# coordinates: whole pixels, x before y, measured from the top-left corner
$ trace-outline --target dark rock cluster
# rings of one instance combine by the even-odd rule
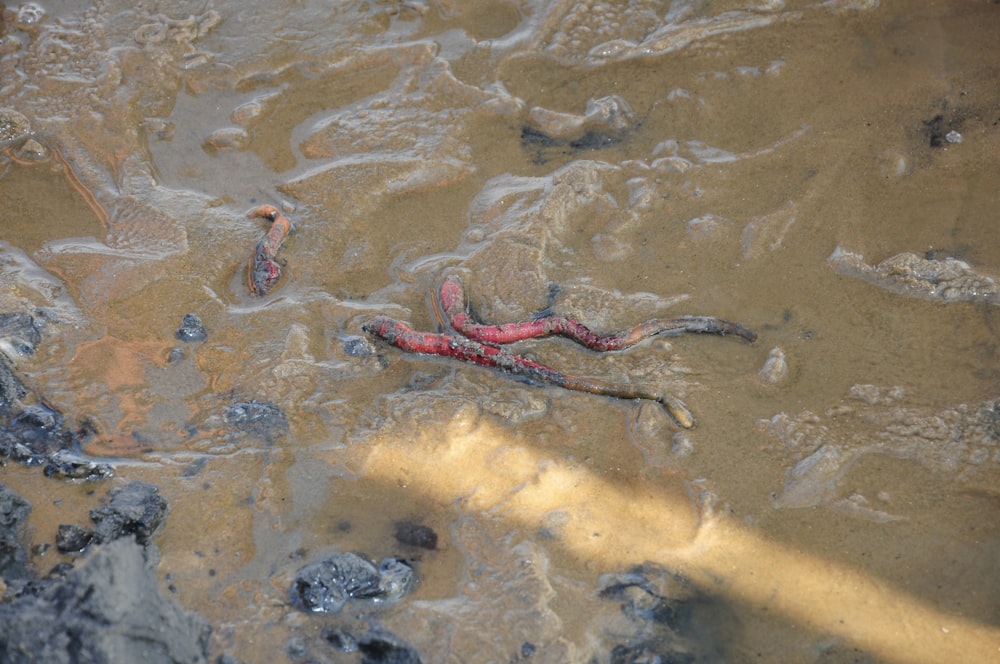
[[[151,485],[135,482],[113,492],[107,505],[91,513],[96,525],[91,538],[99,544],[75,567],[60,565],[46,578],[35,578],[25,565],[26,554],[21,543],[24,526],[30,510],[27,501],[0,484],[0,576],[5,587],[0,606],[0,662],[15,664],[25,663],[66,664],[81,662],[142,662],[146,664],[201,664],[208,661],[211,627],[196,614],[185,612],[178,604],[160,594],[155,572],[159,554],[148,538],[161,524],[167,505]]]

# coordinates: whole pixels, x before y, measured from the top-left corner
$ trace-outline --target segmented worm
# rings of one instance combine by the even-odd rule
[[[488,325],[478,322],[469,312],[462,283],[457,276],[447,276],[441,283],[438,294],[441,308],[451,327],[466,337],[487,343],[500,344],[547,336],[563,336],[593,350],[604,352],[625,349],[655,335],[677,335],[685,333],[698,333],[737,336],[749,342],[754,342],[757,336],[753,331],[740,324],[708,316],[683,316],[667,319],[653,319],[621,332],[600,336],[578,321],[560,316],[549,316],[522,322]]]
[[[406,352],[446,357],[495,369],[542,383],[573,390],[627,399],[645,399],[660,403],[680,427],[691,428],[696,422],[682,400],[650,390],[629,386],[618,385],[571,375],[513,353],[501,347],[453,335],[418,332],[403,323],[384,316],[377,316],[363,325],[363,330]]]

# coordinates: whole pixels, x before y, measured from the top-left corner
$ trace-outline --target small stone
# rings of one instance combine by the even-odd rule
[[[31,161],[42,162],[47,160],[51,155],[51,151],[34,138],[28,138],[16,151],[17,158],[27,161]]]
[[[58,528],[56,539],[56,547],[62,553],[76,553],[81,552],[89,545],[93,538],[93,534],[86,530],[76,525],[71,525],[61,524]]]
[[[434,530],[427,526],[414,523],[410,521],[400,521],[395,524],[395,538],[400,543],[425,549],[432,550],[437,549],[438,535]]]
[[[184,315],[181,326],[176,332],[176,338],[187,343],[192,342],[201,342],[207,339],[208,334],[200,318],[192,312]]]
[[[345,336],[342,340],[342,346],[345,354],[352,357],[365,357],[375,355],[377,351],[375,347],[366,337],[356,335]]]
[[[5,143],[14,141],[28,134],[31,130],[30,122],[27,117],[12,108],[6,107],[0,108],[0,145]]]
[[[206,153],[213,154],[223,151],[234,150],[245,150],[250,145],[250,136],[242,127],[227,127],[212,132],[205,140],[202,146]]]
[[[768,357],[758,375],[761,382],[766,385],[776,385],[784,381],[788,377],[789,369],[785,352],[779,347],[775,347],[770,350]]]
[[[357,638],[342,628],[332,627],[327,627],[321,633],[321,638],[333,647],[341,652],[348,653],[357,652],[358,648]]]
[[[146,545],[166,518],[167,508],[166,500],[160,496],[156,486],[140,481],[133,481],[123,487],[116,488],[109,492],[109,504],[90,511],[90,517],[95,523],[94,536],[97,541],[104,543],[123,537],[134,536],[136,542],[141,545]]]
[[[375,629],[364,635],[358,642],[358,647],[362,654],[362,664],[418,664],[422,661],[417,651],[395,634],[379,629]]]

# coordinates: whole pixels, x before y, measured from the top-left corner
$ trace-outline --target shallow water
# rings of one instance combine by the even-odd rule
[[[3,147],[0,189],[10,211],[0,225],[4,311],[46,309],[54,315],[36,355],[16,362],[33,387],[72,420],[91,422],[101,432],[83,451],[114,461],[119,482],[137,478],[158,483],[172,510],[158,543],[165,588],[215,624],[214,649],[246,661],[353,661],[317,637],[327,625],[380,625],[411,643],[426,661],[611,661],[614,646],[691,654],[699,661],[987,661],[1000,656],[997,559],[1000,458],[997,430],[998,314],[990,275],[1000,275],[1000,245],[992,241],[999,198],[998,11],[989,3],[767,2],[369,2],[335,3],[161,3],[29,4],[4,12],[0,105],[27,118],[35,145],[16,135]],[[374,355],[348,352],[365,319],[380,313],[436,330],[430,292],[445,272],[462,275],[475,312],[493,322],[527,318],[548,306],[605,331],[687,312],[739,320],[760,334],[752,347],[730,338],[670,337],[602,356],[561,340],[532,341],[519,347],[539,360],[582,375],[664,389],[686,401],[699,426],[679,432],[660,406],[526,385],[482,369],[406,355],[378,344]],[[288,586],[295,570],[332,550],[415,559],[421,581],[413,595],[394,605],[330,616],[302,615],[289,607]],[[104,487],[60,483],[8,464],[1,480],[32,501],[34,541],[50,542],[59,523],[83,523]],[[261,202],[282,205],[297,228],[279,254],[287,263],[279,289],[262,299],[246,293],[242,271],[266,224],[245,214]],[[670,626],[625,617],[616,601],[600,597],[601,577],[640,565],[661,591],[690,609],[686,619]],[[287,428],[237,432],[222,417],[230,402],[271,402],[287,414]],[[409,548],[392,537],[399,520],[430,525],[440,536],[434,551]],[[206,322],[208,341],[184,345],[173,334],[189,311]],[[948,257],[963,260],[976,287],[945,281],[935,271]],[[291,638],[307,643],[308,655],[285,655]],[[53,550],[34,560],[40,571],[59,562]],[[882,263],[907,252],[923,263]]]

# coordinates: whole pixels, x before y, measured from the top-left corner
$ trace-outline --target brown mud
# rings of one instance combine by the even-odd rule
[[[9,461],[0,481],[31,502],[30,544],[52,543],[59,524],[84,522],[107,486],[138,480],[157,484],[171,511],[157,538],[161,584],[179,604],[213,624],[212,651],[246,662],[359,660],[331,645],[330,629],[384,628],[426,661],[631,661],[653,653],[702,661],[873,662],[990,661],[999,657],[1000,425],[998,331],[1000,120],[997,5],[986,2],[546,2],[363,1],[336,3],[98,2],[82,9],[65,3],[7,5],[0,29],[0,313],[30,312],[46,321],[33,355],[0,350],[32,391],[89,434],[79,452],[116,469],[100,486],[51,479]],[[741,322],[759,334],[753,346],[701,335],[652,339],[622,352],[594,353],[559,338],[524,342],[515,350],[575,375],[663,391],[684,400],[699,426],[680,432],[660,406],[529,385],[485,369],[414,357],[363,336],[364,322],[380,314],[437,332],[431,293],[444,273],[460,275],[476,317],[494,323],[524,320],[543,312],[575,318],[599,333],[690,313]],[[348,615],[308,615],[293,608],[288,589],[298,569],[337,551],[410,560],[420,581],[403,600]],[[280,280],[263,298],[245,289],[246,264],[266,228],[246,212],[274,204],[295,226],[280,249]],[[438,535],[433,550],[398,541],[399,523],[419,523]],[[175,336],[187,313],[201,318],[208,338],[186,344]],[[28,564],[41,573],[69,558],[37,545]]]

